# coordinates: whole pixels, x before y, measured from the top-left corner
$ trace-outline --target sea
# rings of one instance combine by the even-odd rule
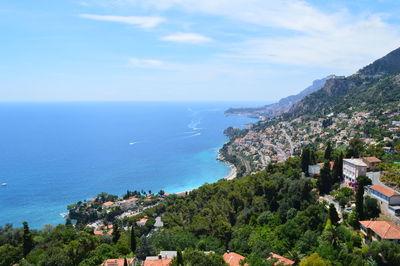
[[[230,126],[241,127],[257,120],[244,117],[226,117],[223,112],[229,107],[250,106],[257,106],[261,103],[217,102],[89,102],[59,103],[0,103],[0,184],[7,183],[0,187],[0,226],[10,223],[19,228],[23,221],[28,221],[31,228],[41,229],[45,224],[55,225],[66,221],[60,214],[66,212],[67,205],[92,198],[101,192],[122,195],[128,190],[141,190],[157,192],[161,189],[172,194],[198,187],[203,184],[217,181],[230,173],[230,167],[216,159],[218,151],[227,140],[222,131]]]

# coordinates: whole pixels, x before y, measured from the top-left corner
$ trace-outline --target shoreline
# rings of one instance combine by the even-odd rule
[[[225,160],[219,150],[216,159],[217,160],[223,163],[229,167],[230,168],[230,172],[226,176],[215,181],[216,182],[223,179],[228,180],[228,181],[231,180],[235,179],[237,176],[237,169],[235,165]],[[200,187],[201,186],[183,191],[176,193],[172,193],[181,196],[185,195],[190,194],[190,192]]]

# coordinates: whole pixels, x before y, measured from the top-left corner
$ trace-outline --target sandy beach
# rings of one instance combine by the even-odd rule
[[[226,180],[231,180],[237,177],[237,168],[232,164],[228,162],[224,162],[230,167],[231,171],[230,174],[225,177]]]

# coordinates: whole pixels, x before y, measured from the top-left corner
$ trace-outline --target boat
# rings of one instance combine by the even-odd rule
[[[1,186],[7,186],[7,183],[1,183]]]

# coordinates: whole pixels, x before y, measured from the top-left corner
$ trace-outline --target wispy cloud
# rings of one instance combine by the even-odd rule
[[[204,43],[212,41],[212,39],[206,36],[194,33],[178,33],[170,35],[162,37],[161,36],[161,40],[166,41],[182,43],[194,43],[192,44]]]
[[[159,68],[163,66],[164,66],[164,62],[154,59],[144,59],[132,57],[130,58],[129,59],[129,64],[132,66],[140,68]]]
[[[400,33],[397,27],[384,21],[385,15],[370,13],[356,14],[345,8],[328,12],[320,9],[309,1],[303,0],[210,0],[146,0],[145,2],[137,0],[115,0],[115,2],[133,5],[139,8],[166,10],[173,9],[188,13],[214,16],[225,18],[224,22],[228,25],[230,21],[240,22],[244,29],[247,25],[260,27],[260,31],[268,32],[268,37],[249,35],[245,41],[225,43],[226,53],[231,56],[260,62],[321,67],[327,67],[333,70],[342,70],[350,72],[396,48],[400,45]],[[164,36],[161,40],[180,42],[201,42],[210,41],[207,37],[203,38],[184,34]],[[269,34],[272,30],[274,34]]]
[[[134,25],[138,26],[142,28],[152,28],[157,26],[161,23],[165,21],[165,19],[160,17],[146,16],[119,16],[107,15],[85,14],[81,14],[80,17],[82,18],[101,21],[114,22],[127,24]]]

